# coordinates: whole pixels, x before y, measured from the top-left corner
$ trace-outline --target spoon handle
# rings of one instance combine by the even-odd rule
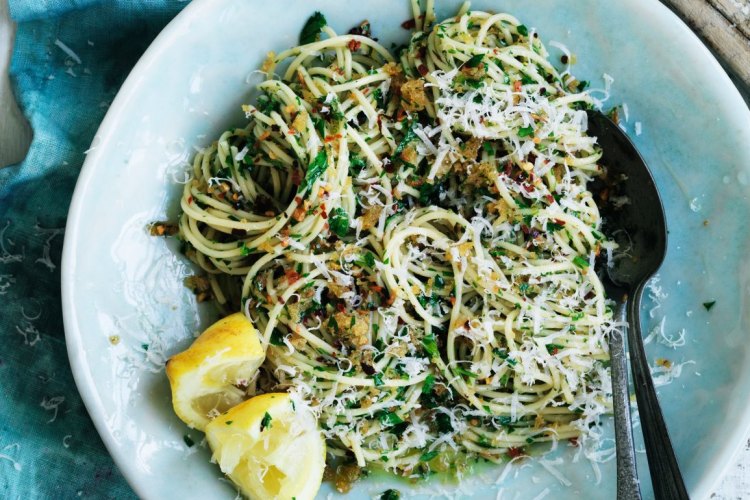
[[[609,335],[609,349],[610,353],[612,386],[615,426],[617,473],[617,500],[641,500],[641,494],[640,490],[635,457],[628,385],[627,364],[623,334],[623,330],[612,330]],[[617,319],[623,319],[625,315],[625,306],[621,302],[617,310]]]
[[[635,391],[653,488],[656,500],[676,500],[689,499],[672,446],[659,404],[651,376],[643,344],[640,325],[640,305],[645,283],[641,283],[627,302],[628,330],[628,344]]]

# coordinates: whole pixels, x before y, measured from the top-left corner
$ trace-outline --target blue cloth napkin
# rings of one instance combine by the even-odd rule
[[[0,385],[0,499],[136,498],[99,439],[74,384],[65,345],[60,298],[60,260],[67,212],[76,180],[95,131],[127,74],[160,30],[187,4],[183,0],[10,0],[10,12],[18,27],[10,71],[15,93],[35,133],[29,154],[21,164],[0,169]]]

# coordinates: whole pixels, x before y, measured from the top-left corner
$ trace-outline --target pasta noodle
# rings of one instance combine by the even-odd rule
[[[243,310],[260,330],[268,356],[261,375],[250,384],[249,394],[285,389],[314,409],[334,456],[408,475],[445,470],[463,471],[476,458],[497,462],[522,453],[529,443],[590,438],[592,424],[610,409],[607,335],[614,327],[611,308],[593,267],[598,253],[613,246],[599,231],[601,219],[587,183],[602,172],[596,139],[586,136],[586,111],[594,102],[582,83],[553,66],[538,35],[511,16],[462,9],[456,16],[437,23],[430,0],[423,15],[414,0],[415,24],[411,40],[394,55],[371,38],[367,23],[341,36],[325,25],[322,38],[267,57],[257,104],[244,106],[248,126],[230,130],[195,157],[192,180],[184,186],[179,227],[189,255],[208,274],[215,299],[229,311]]]

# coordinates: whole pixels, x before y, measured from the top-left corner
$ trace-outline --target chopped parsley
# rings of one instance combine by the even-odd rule
[[[267,412],[266,411],[261,421],[260,428],[261,433],[262,432],[266,430],[265,429],[273,427],[272,426],[272,419],[271,415]]]
[[[325,172],[328,167],[328,158],[325,149],[321,149],[308,167],[305,177],[300,187],[300,193],[301,193],[312,187],[312,186],[321,175]]]
[[[425,350],[432,359],[438,356],[438,349],[436,340],[435,335],[431,333],[422,339],[422,344]]]
[[[300,34],[299,41],[301,45],[312,43],[319,40],[322,29],[327,25],[327,20],[321,13],[316,11],[306,22]]]
[[[535,133],[532,126],[528,126],[526,127],[520,127],[518,133],[519,137],[524,137],[531,136]]]
[[[573,260],[573,263],[578,267],[582,269],[588,268],[590,266],[589,261],[585,259],[580,256],[576,255]]]
[[[337,207],[330,212],[328,221],[330,229],[333,233],[340,237],[346,236],[350,226],[349,216],[343,208]]]
[[[379,500],[400,500],[400,494],[398,490],[393,489],[390,489],[386,490],[380,495]],[[386,462],[388,461],[388,457],[384,457]]]
[[[479,66],[482,62],[483,58],[484,60],[485,55],[484,53],[480,53],[473,56],[467,61],[466,60],[465,66],[469,67],[470,68],[475,68]]]

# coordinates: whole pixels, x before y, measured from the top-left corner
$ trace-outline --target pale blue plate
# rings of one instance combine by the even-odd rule
[[[305,19],[316,9],[324,12],[333,28],[342,33],[367,18],[386,47],[408,35],[399,25],[410,16],[407,0],[253,2],[241,0],[195,0],[164,30],[133,70],[102,123],[81,174],[68,218],[63,263],[63,300],[68,349],[78,387],[103,440],[135,491],[144,498],[231,498],[235,494],[203,447],[185,445],[185,434],[199,443],[203,436],[188,429],[173,415],[163,365],[166,358],[184,347],[209,319],[181,283],[190,268],[164,240],[147,236],[146,223],[175,215],[181,185],[177,184],[195,145],[206,145],[226,127],[243,121],[239,105],[247,101],[256,79],[253,73],[269,50],[279,51],[294,44]],[[684,365],[681,378],[659,390],[663,408],[689,490],[695,498],[707,498],[744,440],[750,421],[750,370],[748,232],[750,209],[750,112],[722,69],[686,26],[656,0],[618,2],[550,0],[544,2],[476,0],[473,8],[508,11],[541,32],[544,41],[561,41],[577,55],[574,73],[600,87],[605,72],[615,78],[611,103],[626,103],[629,111],[628,130],[650,165],[664,199],[670,230],[668,256],[661,272],[661,287],[667,296],[645,326],[651,327],[665,316],[668,335],[686,329],[686,346],[674,350],[653,341],[647,347],[650,358],[663,357]],[[532,498],[546,492],[553,498],[613,498],[615,462],[603,464],[599,483],[588,461],[572,462],[572,448],[564,447],[559,470],[571,483],[565,486],[537,463],[511,470],[500,485],[495,484],[503,469],[493,468],[467,478],[458,486],[432,482],[419,487],[393,482],[408,497],[445,490],[461,497],[494,498],[501,488],[505,498]],[[360,482],[349,496],[367,499],[387,488],[379,476]],[[439,17],[455,14],[459,1],[439,1]],[[651,495],[645,467],[641,469],[645,492]],[[701,303],[714,300],[716,305],[708,312]],[[325,498],[332,489],[325,484],[319,496]],[[635,122],[641,122],[642,135],[635,135]]]

